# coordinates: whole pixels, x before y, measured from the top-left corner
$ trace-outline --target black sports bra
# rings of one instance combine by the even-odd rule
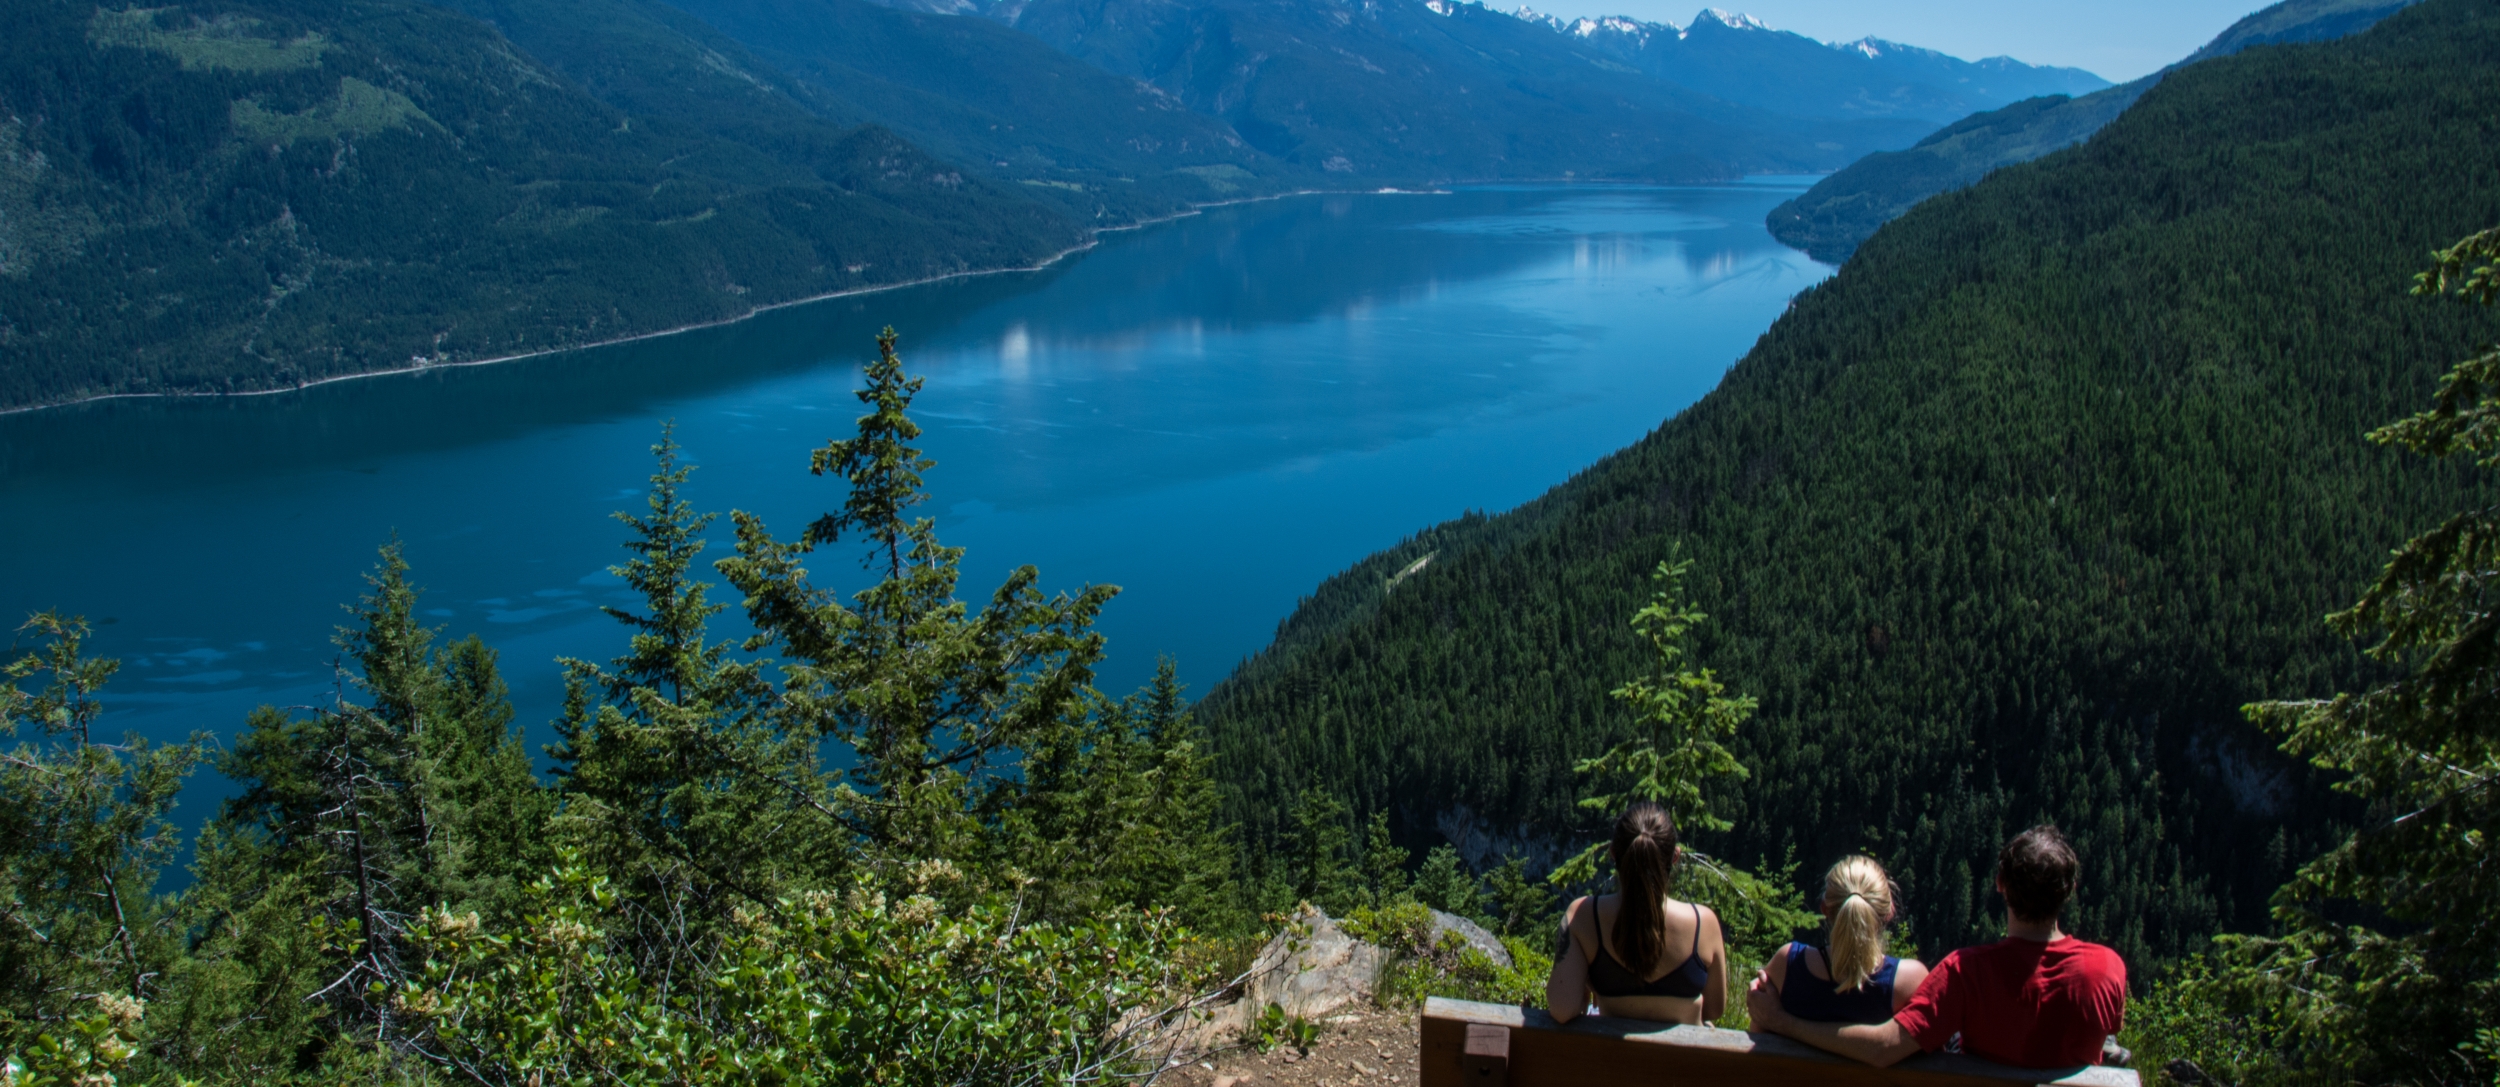
[[[1591,961],[1588,973],[1588,987],[1602,997],[1650,996],[1682,998],[1700,997],[1708,980],[1708,968],[1698,953],[1701,920],[1698,907],[1694,905],[1695,931],[1693,949],[1680,965],[1654,980],[1645,980],[1618,960],[1607,947],[1601,930],[1597,953]]]

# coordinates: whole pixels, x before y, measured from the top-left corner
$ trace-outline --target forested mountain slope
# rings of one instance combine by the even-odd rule
[[[1249,147],[1221,121],[1192,112],[1150,86],[1103,71],[995,22],[906,12],[855,0],[679,0],[669,14],[708,33],[734,38],[831,119],[884,125],[936,155],[983,174],[1028,184],[1034,197],[1061,202],[1084,221],[1116,223],[1172,213],[1198,202],[1308,185],[1309,179]],[[527,0],[537,24],[557,28],[583,23],[563,0]],[[473,7],[516,8],[521,0],[459,0]],[[497,24],[527,43],[505,17]]]
[[[2318,621],[2370,578],[2393,545],[2478,499],[2458,471],[2365,443],[2364,430],[2417,409],[2443,369],[2491,330],[2404,294],[2423,252],[2500,220],[2499,2],[2429,0],[2362,35],[2332,43],[2258,50],[2176,71],[2094,140],[1923,204],[1868,243],[1834,279],[1805,294],[1710,395],[1645,438],[1515,512],[1446,522],[1329,580],[1203,705],[1237,814],[1254,842],[1272,842],[1293,794],[1313,784],[1394,819],[1412,844],[1431,840],[1436,824],[1516,840],[1580,834],[1571,765],[1622,736],[1630,714],[1606,695],[1645,663],[1628,627],[1654,565],[1682,548],[1703,610],[1698,660],[1762,703],[1737,745],[1753,776],[1722,793],[1736,830],[1697,843],[1743,862],[1794,854],[1810,873],[1845,849],[1871,848],[1903,882],[1916,938],[1931,954],[1992,932],[1986,873],[2008,832],[2050,818],[2075,835],[2088,864],[2075,930],[2137,956],[2186,948],[2219,926],[2261,925],[2264,897],[2328,839],[2337,805],[2242,720],[2237,707],[2257,697],[2323,695],[2367,679],[2362,657]]]
[[[967,269],[1026,264],[1083,241],[1078,223],[1021,188],[974,179],[875,126],[845,127],[824,118],[811,94],[681,13],[637,0],[569,0],[566,20],[535,23],[536,49],[452,10],[408,0],[236,0],[127,11],[64,0],[0,5],[0,407],[111,393],[262,389],[429,360],[452,363],[735,317],[760,304]],[[479,0],[475,8],[522,9],[521,0]]]
[[[1805,117],[1910,117],[1936,124],[2039,95],[2092,93],[2110,83],[2081,69],[2034,66],[2004,56],[1969,62],[1935,51],[1872,38],[1830,45],[1793,32],[1772,29],[1749,17],[1707,8],[1682,27],[1619,16],[1568,21],[1544,16],[1543,21],[1578,44],[1669,82],[1744,105]]]
[[[2170,70],[2078,97],[2047,95],[1960,119],[1905,150],[1874,153],[1825,179],[1804,194],[1777,207],[1767,216],[1767,224],[1777,238],[1823,261],[1841,262],[1880,227],[1928,196],[1969,185],[1999,167],[2036,158],[2087,139],[2130,106]],[[2413,0],[2284,0],[2238,21],[2179,65],[2230,55],[2254,46],[2330,40],[2365,30]]]

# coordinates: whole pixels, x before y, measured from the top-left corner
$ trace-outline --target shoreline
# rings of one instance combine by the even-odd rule
[[[1302,190],[1192,205],[1170,215],[1115,226],[1090,228],[1088,240],[1028,265],[966,270],[895,283],[851,288],[757,306],[736,316],[592,342],[474,360],[426,363],[331,376],[284,387],[230,392],[178,392],[110,393],[0,409],[0,417],[123,399],[214,399],[282,395],[336,383],[507,363],[572,352],[592,350],[734,324],[774,310],[973,277],[1042,271],[1073,255],[1096,248],[1105,234],[1138,230],[1198,215],[1209,209],[1310,195],[1428,195],[1447,190],[1383,188],[1363,190]]]

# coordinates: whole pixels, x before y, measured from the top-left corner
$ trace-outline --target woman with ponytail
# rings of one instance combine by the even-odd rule
[[[1916,959],[1901,959],[1885,954],[1885,930],[1896,915],[1895,888],[1880,865],[1868,856],[1852,855],[1835,864],[1826,874],[1822,911],[1827,920],[1827,941],[1824,950],[1793,942],[1773,957],[1764,970],[1784,1009],[1798,1019],[1816,1022],[1876,1024],[1886,1022],[1910,1002],[1928,972]]]
[[[1592,998],[1605,1015],[1677,1023],[1705,1023],[1719,1018],[1726,1002],[1728,965],[1719,918],[1707,907],[1676,901],[1671,895],[1678,845],[1673,818],[1663,806],[1642,800],[1631,805],[1616,822],[1609,848],[1620,894],[1580,898],[1569,905],[1547,990],[1548,1012],[1560,1023],[1584,1014]]]

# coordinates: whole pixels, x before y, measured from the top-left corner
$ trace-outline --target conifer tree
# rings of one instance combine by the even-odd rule
[[[540,831],[547,808],[517,734],[493,652],[473,638],[437,650],[434,631],[416,621],[417,591],[397,542],[384,546],[367,594],[338,633],[340,688],[330,705],[293,713],[273,707],[257,709],[216,765],[243,788],[203,831],[197,851],[199,883],[185,899],[186,924],[198,935],[173,1027],[159,1046],[169,1057],[244,1069],[295,1060],[330,1034],[372,1048],[406,1043],[396,1011],[371,997],[408,979],[407,926],[426,907],[496,912],[515,905],[521,879],[543,856]],[[239,1007],[260,1009],[210,1036],[201,1035]]]
[[[1488,873],[1485,879],[1495,918],[1495,928],[1503,936],[1530,938],[1551,932],[1555,928],[1559,905],[1550,887],[1542,881],[1530,879],[1526,874],[1524,857],[1512,856]]]
[[[2367,801],[2368,821],[2332,850],[2302,866],[2272,899],[2280,936],[2220,940],[2224,969],[2195,986],[2216,1003],[2248,1013],[2284,1062],[2273,1071],[2339,1082],[2494,1082],[2500,1070],[2500,892],[2500,629],[2500,505],[2463,510],[2400,547],[2362,599],[2327,622],[2347,638],[2380,632],[2370,656],[2410,673],[2357,695],[2251,704],[2250,718],[2282,735],[2284,751],[2344,776],[2336,787]],[[2430,457],[2464,459],[2483,470],[2500,468],[2500,348],[2488,345],[2447,373],[2429,409],[2373,432],[2370,439]],[[2500,300],[2500,228],[2478,233],[2434,254],[2432,267],[2416,277],[2415,294],[2490,307]]]
[[[1099,699],[1088,721],[1027,750],[1017,777],[1021,793],[1002,818],[1004,854],[1033,881],[1037,904],[1045,916],[1088,916],[1108,905],[1170,909],[1178,920],[1196,932],[1231,931],[1242,924],[1232,887],[1233,845],[1218,819],[1220,797],[1171,661],[1165,659],[1147,688],[1120,701]]]
[[[925,497],[920,477],[933,463],[911,444],[921,433],[906,411],[922,383],[904,373],[890,328],[878,337],[879,357],[867,366],[856,436],[831,442],[812,457],[813,473],[840,477],[847,489],[841,510],[818,519],[795,542],[778,541],[754,515],[734,512],[739,554],[717,566],[741,592],[757,635],[746,644],[752,652],[777,647],[784,655],[775,729],[796,743],[839,742],[855,756],[821,808],[858,840],[858,860],[890,875],[924,860],[987,866],[997,845],[984,828],[1020,790],[1001,771],[1022,751],[1047,750],[1088,716],[1091,680],[1104,642],[1090,627],[1117,587],[1092,585],[1074,594],[1045,597],[1033,566],[1017,567],[977,611],[956,598],[962,549],[940,544],[930,519],[909,514]],[[848,597],[816,583],[802,563],[810,553],[848,538],[865,543],[861,566],[884,577]]]
[[[45,639],[43,647],[5,665],[6,686],[0,686],[0,737],[20,740],[0,756],[0,1059],[15,1067],[30,1051],[50,1051],[54,1074],[63,1071],[60,1046],[81,1054],[69,1071],[90,1060],[99,1074],[126,1059],[143,1004],[156,996],[180,946],[169,912],[153,890],[157,872],[178,846],[169,818],[178,791],[201,756],[202,740],[159,748],[137,738],[106,744],[96,734],[101,690],[118,668],[118,661],[87,658],[82,647],[90,629],[84,621],[44,611],[20,627]],[[40,677],[41,685],[30,694],[18,685]]]
[[[1692,560],[1662,561],[1651,576],[1656,587],[1651,601],[1636,612],[1631,624],[1652,649],[1651,671],[1616,688],[1612,696],[1635,710],[1634,734],[1600,755],[1574,764],[1600,790],[1578,801],[1578,806],[1610,821],[1636,799],[1658,802],[1671,811],[1681,838],[1676,895],[1713,907],[1719,913],[1731,947],[1750,961],[1758,961],[1793,930],[1813,923],[1814,916],[1790,904],[1797,896],[1783,887],[1795,869],[1792,862],[1769,880],[1692,847],[1696,833],[1725,832],[1734,825],[1714,812],[1703,786],[1712,779],[1748,777],[1748,771],[1725,745],[1757,708],[1752,696],[1730,695],[1711,669],[1693,667],[1687,660],[1686,638],[1707,616],[1689,603],[1681,589]],[[1547,878],[1557,887],[1594,884],[1610,843],[1601,839],[1558,867]]]
[[[1287,886],[1296,898],[1339,916],[1363,903],[1363,888],[1358,865],[1351,856],[1354,841],[1349,808],[1331,793],[1316,786],[1304,789],[1290,813],[1284,852]]]
[[[692,576],[714,515],[698,513],[681,491],[693,468],[680,462],[672,425],[652,449],[656,462],[644,515],[615,514],[631,531],[628,560],[609,569],[645,598],[645,612],[603,609],[631,630],[626,653],[604,666],[566,659],[567,699],[553,747],[564,806],[557,836],[622,887],[640,915],[636,930],[640,956],[701,956],[687,934],[725,916],[732,901],[769,902],[799,876],[829,864],[823,837],[798,817],[805,799],[819,791],[812,746],[776,737],[758,712],[773,699],[758,662],[735,659],[733,641],[708,641],[708,622],[726,606],[708,600],[708,584]]]
[[[1485,917],[1485,902],[1480,880],[1466,865],[1456,849],[1445,843],[1429,851],[1414,880],[1413,893],[1416,900],[1434,909],[1472,919]]]

